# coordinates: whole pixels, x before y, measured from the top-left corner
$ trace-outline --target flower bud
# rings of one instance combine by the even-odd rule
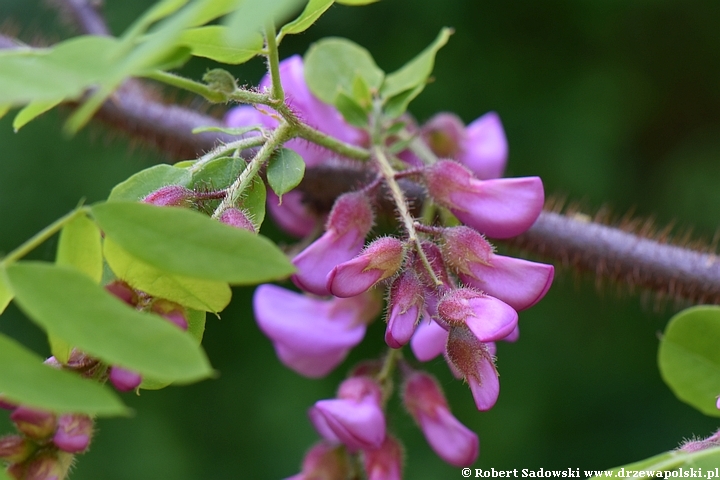
[[[402,480],[403,452],[402,446],[396,439],[389,435],[387,435],[381,446],[378,449],[366,450],[363,453],[364,466],[367,480]]]
[[[7,435],[0,438],[0,459],[10,463],[17,463],[22,462],[28,458],[36,449],[35,444],[26,438],[20,435]]]
[[[422,127],[422,136],[435,155],[440,158],[452,158],[456,159],[460,151],[465,135],[465,127],[461,119],[453,113],[441,112],[430,118]]]
[[[497,371],[494,364],[493,358],[485,344],[479,341],[472,331],[464,326],[458,326],[450,329],[447,345],[447,357],[455,368],[468,382],[478,410],[485,411],[493,407],[499,395],[499,383]]]
[[[29,438],[36,440],[43,440],[51,436],[55,431],[57,424],[57,418],[53,413],[24,406],[19,406],[11,413],[10,418],[15,424],[18,430]]]
[[[324,442],[315,445],[308,451],[303,460],[301,473],[300,473],[284,480],[344,480],[348,477],[350,470],[347,457],[342,447]]]
[[[334,267],[353,258],[362,250],[365,238],[372,226],[374,214],[366,196],[360,192],[342,194],[335,202],[327,221],[325,233],[294,258],[292,263],[297,267],[298,271],[292,278],[293,282],[302,290],[318,295],[328,295],[327,276]]]
[[[188,327],[188,323],[185,310],[181,305],[171,301],[163,299],[158,299],[153,302],[152,308],[152,312],[156,313],[177,326],[184,331],[186,331]]]
[[[53,438],[53,442],[59,449],[69,453],[81,453],[85,451],[89,445],[93,434],[93,422],[91,418],[86,415],[78,414],[64,414],[59,417],[58,422],[58,427]]]
[[[423,294],[424,290],[417,277],[413,271],[409,270],[404,272],[394,281],[389,290],[388,305],[388,310],[386,318],[387,324],[385,338],[386,344],[392,348],[399,348],[409,342],[415,330],[424,306]]]
[[[219,220],[221,222],[231,226],[249,231],[253,233],[257,233],[254,224],[251,222],[246,214],[240,210],[235,208],[229,208],[222,213]]]
[[[159,206],[179,206],[184,207],[189,206],[195,195],[193,191],[179,185],[168,185],[152,192],[143,198],[141,202]]]
[[[476,179],[468,169],[456,162],[447,160],[442,160],[425,168],[425,178],[429,194],[439,204],[449,209],[460,221],[486,235],[496,238],[508,238],[518,235],[531,227],[541,212],[544,201],[544,194],[542,182],[538,177],[531,177],[487,180],[483,181]]]
[[[447,402],[436,380],[427,373],[415,371],[407,376],[403,389],[403,402],[407,409],[419,426],[427,441],[438,456],[446,462],[457,467],[466,467],[475,462],[479,453],[479,441],[477,435],[459,422],[451,413]]]
[[[66,454],[47,452],[39,455],[34,458],[27,464],[23,479],[26,480],[61,480],[65,479],[72,462],[72,457]]]
[[[438,316],[446,323],[451,326],[461,326],[466,325],[481,342],[488,342],[502,339],[511,333],[517,325],[518,316],[516,311],[506,304],[497,299],[468,288],[459,288],[449,292],[438,304]]]
[[[326,285],[329,292],[336,297],[346,298],[358,295],[366,291],[378,283],[390,277],[396,273],[402,264],[404,251],[402,242],[396,238],[388,237],[383,237],[375,240],[371,243],[356,257],[333,268],[327,277]]]
[[[142,376],[137,372],[117,366],[111,366],[109,370],[108,378],[116,389],[124,392],[136,389],[142,382]]]
[[[372,449],[380,447],[385,437],[385,419],[382,409],[382,391],[375,381],[368,377],[351,377],[341,384],[338,391],[338,398],[318,401],[309,411],[310,418],[318,433],[328,441],[343,443],[350,451]]]
[[[116,280],[105,285],[105,289],[113,295],[132,307],[136,306],[139,300],[137,292],[125,282],[121,280]]]

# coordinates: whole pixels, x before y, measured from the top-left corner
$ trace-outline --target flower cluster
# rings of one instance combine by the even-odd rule
[[[468,382],[478,410],[487,410],[495,404],[499,391],[494,341],[518,339],[518,312],[534,305],[547,293],[553,278],[554,267],[497,254],[486,238],[511,238],[529,229],[540,214],[544,200],[542,181],[537,177],[501,178],[507,158],[507,142],[498,115],[490,112],[466,127],[458,117],[443,112],[417,128],[410,118],[401,119],[435,157],[431,162],[410,148],[384,159],[379,154],[364,166],[373,173],[371,182],[337,198],[325,221],[323,232],[292,259],[297,270],[291,280],[304,294],[271,285],[261,285],[254,294],[254,313],[260,329],[269,337],[282,363],[302,375],[319,378],[331,372],[363,338],[367,327],[379,310],[378,288],[387,289],[385,341],[391,350],[384,362],[398,361],[397,350],[408,344],[418,361],[428,361],[443,353],[452,373]],[[318,401],[309,411],[310,419],[323,440],[309,451],[297,479],[311,478],[347,470],[348,462],[340,452],[361,454],[369,478],[400,478],[402,447],[387,431],[383,407],[391,389],[386,374],[351,376],[340,385],[336,399]],[[443,460],[458,467],[473,464],[479,452],[479,439],[452,415],[439,385],[431,376],[400,360],[404,405],[420,427],[432,448]],[[314,97],[305,84],[301,57],[293,57],[280,63],[280,73],[289,108],[309,126],[353,145],[368,147],[368,133],[345,122],[338,110]],[[380,189],[395,191],[398,178],[411,176],[426,188],[432,213],[445,209],[464,225],[424,224],[409,216],[405,199],[393,195],[405,231],[403,235],[371,237]],[[303,238],[317,232],[318,215],[305,206],[302,194],[294,191],[284,196],[282,206],[271,196],[267,207],[277,223],[289,233]],[[229,112],[225,122],[233,128],[258,124],[271,128],[277,125],[277,116],[267,108],[239,107]],[[297,139],[285,144],[302,155],[308,167],[340,162],[332,152]],[[270,87],[268,76],[261,81],[260,90]]]

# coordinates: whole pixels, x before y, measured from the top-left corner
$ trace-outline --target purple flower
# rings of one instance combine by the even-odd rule
[[[142,382],[142,376],[137,372],[117,366],[111,366],[109,372],[108,377],[110,381],[117,390],[125,392],[133,390],[139,387]]]
[[[343,382],[339,388],[337,398],[318,401],[309,411],[310,418],[315,428],[325,440],[344,444],[351,451],[373,449],[380,447],[385,437],[385,418],[382,409],[382,391],[375,381],[369,377],[351,377]]]
[[[355,258],[335,266],[327,276],[327,289],[332,295],[343,298],[355,296],[366,291],[379,282],[388,278],[395,274],[402,264],[404,251],[403,244],[400,240],[390,237],[382,237],[373,241]]]
[[[346,455],[343,448],[337,445],[326,442],[320,442],[312,447],[306,454],[302,464],[301,473],[285,479],[286,480],[343,480],[347,478],[349,471],[349,467]]]
[[[404,404],[419,426],[428,442],[437,455],[446,462],[457,467],[463,467],[468,466],[475,462],[479,453],[479,440],[476,434],[468,429],[453,416],[449,409],[448,403],[434,378],[424,372],[413,372],[407,377],[403,389],[403,400]]]
[[[353,258],[362,250],[365,238],[372,226],[374,216],[370,205],[365,195],[359,192],[345,193],[337,198],[329,215],[326,227],[326,232],[293,259],[293,263],[297,268],[297,273],[292,276],[293,282],[301,289],[317,295],[326,295],[330,293],[327,287],[327,276],[334,267]]]
[[[483,343],[465,326],[458,326],[450,329],[447,345],[447,356],[453,366],[462,376],[468,382],[478,410],[484,411],[492,408],[497,400],[499,393],[499,383],[498,376],[490,349]]]
[[[364,464],[367,480],[402,480],[403,451],[401,446],[397,440],[388,434],[379,448],[370,450],[365,450],[363,453]]]
[[[442,160],[426,168],[425,177],[429,193],[437,203],[449,209],[460,221],[486,235],[497,238],[507,238],[515,236],[529,229],[540,214],[544,201],[544,194],[542,182],[538,177],[532,177],[486,180],[477,180],[470,170],[456,162],[448,160]]]
[[[367,323],[377,314],[379,306],[376,300],[369,294],[345,299],[336,298],[328,300],[316,299],[269,284],[258,286],[254,294],[253,305],[256,319],[260,328],[272,341],[280,361],[289,368],[307,377],[323,377],[343,361],[350,349],[359,343],[364,337]]]
[[[405,270],[398,278],[394,280],[389,290],[388,303],[388,310],[386,318],[387,324],[385,338],[386,344],[392,348],[399,348],[408,343],[412,336],[424,307],[423,294],[424,290],[413,270]]]
[[[64,414],[59,417],[58,422],[58,427],[53,438],[53,442],[59,449],[69,453],[81,453],[85,451],[89,445],[93,431],[93,422],[91,418],[86,415],[76,414]]]
[[[461,281],[505,302],[518,311],[526,309],[538,302],[548,292],[554,275],[554,266],[494,254],[492,247],[480,233],[468,227],[461,226],[446,229],[443,234],[445,241],[443,247],[444,258],[457,271]]]
[[[444,112],[436,115],[426,122],[422,129],[423,137],[436,155],[441,158],[453,158],[467,167],[480,179],[486,180],[502,177],[506,164],[508,152],[508,144],[502,124],[498,115],[494,112],[489,112],[474,121],[466,127],[457,115]]]
[[[489,342],[499,340],[509,335],[517,325],[518,316],[516,311],[510,306],[495,298],[468,288],[460,288],[450,291],[438,304],[438,316],[450,326],[466,326],[470,329],[480,342]]]

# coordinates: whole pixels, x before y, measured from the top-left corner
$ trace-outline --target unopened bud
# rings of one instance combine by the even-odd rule
[[[187,330],[188,326],[185,309],[177,303],[162,299],[157,299],[152,306],[152,311],[158,314],[172,323],[176,325],[184,331]]]
[[[11,463],[17,463],[22,462],[28,458],[35,450],[35,444],[21,435],[8,435],[0,438],[0,459],[4,460]]]
[[[168,185],[152,192],[142,199],[142,202],[158,206],[188,206],[195,195],[193,191],[179,185]]]
[[[105,285],[105,289],[113,295],[133,307],[137,305],[138,301],[138,296],[136,291],[125,282],[120,280],[116,280]]]
[[[458,156],[465,133],[465,127],[462,121],[457,115],[450,113],[442,112],[429,119],[422,127],[422,135],[430,148],[439,158],[455,158]]]
[[[423,294],[424,289],[414,272],[408,270],[400,275],[393,283],[389,291],[387,320],[387,326],[385,336],[386,343],[392,348],[399,348],[408,343],[414,332],[424,306]]]
[[[462,375],[468,383],[478,409],[482,411],[489,410],[496,403],[499,393],[499,381],[493,358],[485,344],[479,341],[474,333],[464,326],[458,326],[450,329],[447,345],[447,357],[458,373]]]
[[[91,418],[86,415],[78,414],[64,414],[59,417],[57,430],[53,438],[53,442],[59,449],[69,453],[81,453],[85,451],[89,445],[92,437],[93,429],[93,422]]]
[[[109,370],[108,378],[117,390],[125,392],[126,391],[130,391],[136,389],[142,382],[142,376],[137,372],[113,365]]]
[[[37,440],[43,440],[51,436],[55,431],[57,424],[57,418],[53,413],[23,406],[20,406],[13,411],[9,418],[15,423],[18,430],[30,438]]]
[[[327,288],[330,293],[338,297],[345,298],[358,295],[366,291],[379,282],[384,280],[395,274],[402,264],[404,251],[402,242],[396,238],[388,237],[383,237],[375,240],[371,243],[355,258],[337,265],[327,276]]]
[[[219,221],[231,226],[249,231],[253,233],[257,233],[254,224],[251,222],[246,214],[240,210],[235,208],[231,208],[224,211],[220,217]]]
[[[72,457],[58,452],[47,452],[37,456],[27,464],[23,480],[61,480],[65,479],[68,471],[72,462]]]

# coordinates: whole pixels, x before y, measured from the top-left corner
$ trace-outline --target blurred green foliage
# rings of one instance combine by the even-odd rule
[[[560,0],[510,2],[467,0],[387,0],[362,8],[332,7],[309,32],[284,39],[280,54],[304,53],[310,43],[326,35],[345,36],[369,49],[382,69],[392,72],[430,43],[443,25],[457,31],[437,58],[434,81],[409,108],[421,122],[439,110],[456,111],[467,123],[490,109],[500,113],[510,142],[509,176],[541,175],[547,192],[581,202],[592,211],[608,203],[618,216],[633,208],[639,216],[656,216],[659,227],[676,218],[680,226],[694,226],[699,236],[712,237],[720,212],[720,10],[713,0],[602,1]],[[467,387],[453,379],[441,359],[428,366],[438,374],[458,417],[481,436],[481,453],[476,468],[603,468],[626,463],[674,448],[684,438],[709,435],[718,424],[676,399],[661,380],[656,365],[657,337],[673,310],[614,286],[600,288],[567,272],[559,274],[548,296],[537,306],[521,314],[522,336],[516,344],[501,344],[498,349],[502,389],[498,404],[491,412],[477,413]],[[372,325],[365,343],[335,372],[325,380],[305,380],[278,364],[270,344],[256,328],[249,305],[252,288],[239,288],[221,319],[208,318],[204,344],[219,379],[124,398],[137,414],[131,419],[102,419],[91,452],[81,457],[72,479],[278,479],[297,472],[304,452],[317,438],[304,413],[315,400],[333,396],[336,385],[355,360],[381,353],[383,324]],[[67,111],[48,113],[13,135],[10,115],[0,122],[0,251],[7,252],[85,198],[88,203],[105,198],[113,185],[164,157],[93,125],[72,139],[59,133]],[[53,42],[69,35],[55,11],[42,7],[39,0],[0,0],[0,16],[7,31],[17,31],[23,40]],[[436,459],[406,413],[394,401],[391,426],[406,443],[408,479],[457,478],[460,472]],[[0,319],[0,328],[45,356],[49,350],[43,335],[11,305]],[[106,0],[105,13],[116,35],[151,3],[139,0]],[[242,83],[255,84],[263,72],[263,62],[258,60],[230,69]],[[181,73],[197,78],[214,64],[194,59]],[[56,244],[51,241],[37,251],[35,257],[52,259]],[[0,417],[0,432],[10,428],[4,415]],[[266,224],[266,234],[277,234]]]

